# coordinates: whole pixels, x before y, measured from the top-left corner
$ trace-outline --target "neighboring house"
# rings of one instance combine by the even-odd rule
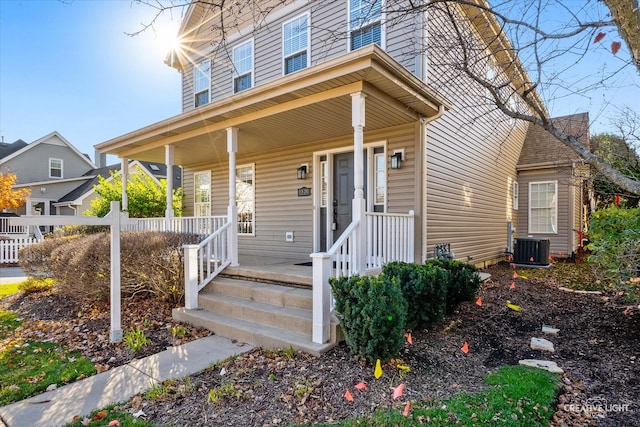
[[[517,167],[529,125],[506,117],[487,97],[487,90],[450,65],[458,53],[441,45],[460,31],[463,41],[479,45],[483,58],[474,65],[492,82],[510,74],[518,88],[503,84],[508,91],[521,90],[529,80],[507,42],[493,16],[467,5],[434,7],[427,12],[411,13],[411,2],[392,2],[399,12],[385,9],[385,1],[344,0],[329,2],[261,2],[261,10],[274,10],[253,23],[259,13],[249,5],[230,19],[238,28],[226,28],[224,41],[216,24],[228,14],[199,1],[190,5],[180,29],[182,50],[169,56],[167,63],[181,72],[183,113],[97,145],[96,150],[121,157],[183,165],[184,215],[225,217],[228,222],[205,242],[185,255],[189,260],[198,249],[199,271],[191,260],[186,267],[186,309],[198,308],[197,291],[228,265],[238,264],[238,254],[268,259],[313,260],[313,341],[317,344],[330,342],[328,276],[372,272],[389,260],[421,261],[434,255],[434,245],[449,243],[455,258],[482,266],[504,259],[508,242],[507,230],[519,223],[524,207],[521,194]],[[241,321],[220,320],[222,335],[230,324],[246,324],[249,316]],[[457,16],[460,24],[454,30],[447,13]],[[236,334],[236,338],[260,343],[254,336]],[[514,109],[526,109],[512,100]],[[245,328],[263,331],[262,325]],[[280,318],[276,326],[291,322]]]
[[[572,150],[564,145],[558,143],[554,136],[539,126],[531,126],[529,128],[517,167],[518,173],[519,201],[518,206],[519,214],[516,235],[522,237],[548,238],[550,242],[550,251],[554,256],[569,257],[577,252],[581,244],[581,233],[586,231],[589,201],[588,183],[590,176],[590,167]],[[566,134],[577,136],[579,141],[589,150],[589,118],[587,113],[553,118],[554,127]]]
[[[18,212],[19,214],[34,215],[53,215],[57,213],[53,203],[86,180],[83,175],[96,167],[87,155],[81,153],[60,134],[55,131],[29,144],[19,140],[11,144],[0,144],[0,171],[16,174],[17,181],[16,188],[22,188],[26,187],[31,189],[30,199]]]
[[[53,204],[61,215],[84,215],[91,207],[91,201],[95,199],[97,195],[94,188],[99,182],[98,176],[106,178],[108,182],[112,181],[111,173],[121,171],[121,163],[100,168],[92,169],[84,174],[86,181],[62,197]],[[139,161],[129,161],[129,174],[138,173],[143,173],[149,176],[158,184],[161,180],[167,178],[166,170],[166,164]],[[182,175],[180,167],[173,165],[173,188],[178,189],[182,187],[181,183]]]

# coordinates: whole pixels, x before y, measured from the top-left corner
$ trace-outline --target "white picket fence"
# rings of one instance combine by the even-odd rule
[[[21,237],[19,238],[14,238],[7,240],[0,240],[0,264],[17,263],[18,261],[18,253],[20,249],[27,246],[38,242],[35,237]]]

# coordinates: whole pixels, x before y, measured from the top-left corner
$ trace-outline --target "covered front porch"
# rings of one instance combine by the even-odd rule
[[[204,237],[199,245],[185,247],[185,311],[201,309],[198,293],[218,275],[249,266],[276,273],[278,269],[303,273],[299,285],[312,286],[312,341],[322,345],[330,340],[331,300],[328,279],[342,275],[365,274],[379,270],[384,263],[395,260],[412,261],[422,256],[423,219],[424,124],[443,113],[446,103],[417,78],[398,64],[375,44],[338,58],[264,84],[96,146],[101,152],[118,155],[122,160],[124,177],[129,158],[152,161],[164,161],[168,167],[178,163],[185,168],[185,214],[205,214],[190,218],[174,218],[170,208],[165,218],[138,220],[135,229],[157,229],[196,232]],[[344,180],[338,169],[343,162],[348,175]],[[201,188],[207,189],[206,197],[199,196]],[[170,200],[172,189],[168,185],[166,197]],[[392,169],[391,161],[400,162]]]

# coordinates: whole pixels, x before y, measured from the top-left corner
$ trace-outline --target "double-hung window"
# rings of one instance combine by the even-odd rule
[[[367,45],[375,43],[382,47],[383,28],[382,27],[382,0],[349,0],[349,19],[350,41],[350,50],[354,50]]]
[[[244,165],[236,167],[236,200],[238,215],[238,234],[254,235],[255,229],[255,169],[253,164],[248,165]]]
[[[531,182],[529,185],[529,233],[557,233],[557,181],[546,181],[544,182]]]
[[[253,86],[253,40],[249,40],[233,48],[233,74],[234,94],[250,88]]]
[[[209,216],[211,213],[211,174],[208,170],[204,172],[200,172],[194,173],[194,216]]]
[[[284,71],[285,75],[308,67],[309,55],[308,51],[309,41],[309,32],[308,28],[309,14],[304,14],[293,19],[283,24],[283,49]]]
[[[49,178],[63,178],[63,160],[61,159],[53,158],[49,158]]]
[[[210,60],[205,60],[195,65],[193,69],[194,102],[194,106],[198,107],[209,103],[210,97],[210,79],[211,73],[210,64]]]

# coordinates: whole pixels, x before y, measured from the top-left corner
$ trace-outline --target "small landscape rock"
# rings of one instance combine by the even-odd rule
[[[546,370],[553,373],[560,373],[558,374],[564,373],[563,369],[559,367],[556,362],[543,360],[531,359],[526,359],[518,361],[520,365],[535,367]]]
[[[46,391],[51,391],[57,389],[57,384],[53,384],[49,385],[46,389]]]
[[[541,350],[551,352],[555,352],[554,346],[553,343],[545,339],[539,338],[531,338],[531,341],[530,346],[532,350]]]
[[[548,334],[553,335],[557,335],[559,331],[559,329],[553,327],[548,325],[542,325],[542,332]]]

